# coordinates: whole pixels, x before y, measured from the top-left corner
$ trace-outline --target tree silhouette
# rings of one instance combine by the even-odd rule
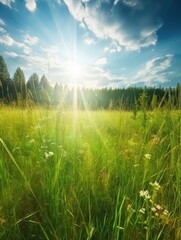
[[[38,103],[39,101],[39,77],[37,73],[33,73],[30,77],[27,83],[27,88],[29,91],[30,98],[35,102]]]
[[[40,93],[39,91],[40,98],[40,102],[43,104],[50,104],[51,102],[51,93],[52,89],[50,84],[48,80],[45,75],[43,75],[40,80],[39,87]]]
[[[6,100],[8,97],[8,86],[9,88],[8,84],[9,86],[10,77],[7,67],[7,66],[3,57],[1,55],[0,57],[0,98],[2,98]]]
[[[18,67],[15,72],[14,74],[13,81],[15,89],[16,95],[16,100],[21,99],[25,99],[26,97],[26,88],[25,79],[24,72],[20,69],[22,68]]]

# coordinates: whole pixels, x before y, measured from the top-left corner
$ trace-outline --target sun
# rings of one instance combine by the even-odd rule
[[[66,66],[66,71],[68,76],[70,80],[70,81],[75,82],[79,82],[81,81],[84,74],[85,70],[82,64],[77,60],[68,60]]]

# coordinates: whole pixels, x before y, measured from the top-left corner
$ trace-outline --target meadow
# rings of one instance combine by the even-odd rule
[[[37,108],[24,109],[9,107],[1,107],[0,112],[0,240],[21,240],[25,239],[48,240],[88,240],[92,239],[99,240],[177,240],[181,239],[181,119],[181,111],[175,111],[161,110],[147,113],[146,117],[140,112],[134,117],[132,112],[120,111],[71,111],[60,109],[49,109]]]

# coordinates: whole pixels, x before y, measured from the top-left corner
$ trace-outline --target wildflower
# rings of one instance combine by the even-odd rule
[[[157,144],[161,141],[160,140],[159,136],[155,135],[152,135],[152,142],[153,144]]]
[[[168,210],[165,209],[163,212],[163,214],[167,216],[169,214]]]
[[[133,165],[135,168],[139,166],[139,164],[135,164]]]
[[[128,204],[127,207],[127,211],[130,211],[132,209],[132,205],[130,204]]]
[[[150,182],[150,184],[154,189],[158,191],[161,187],[157,181],[153,182],[155,183]]]
[[[153,203],[153,201],[150,197],[149,201],[152,205]]]
[[[159,204],[155,204],[156,209],[158,210],[162,210],[163,209]]]
[[[153,207],[150,209],[154,212],[156,212],[157,211],[155,207]]]
[[[45,152],[44,154],[46,159],[50,158],[50,157],[54,156],[54,153],[50,151],[49,152]]]
[[[145,199],[150,199],[151,197],[148,190],[143,191],[145,190],[141,190],[139,193],[141,198],[142,197]]]
[[[151,158],[151,154],[144,154],[145,159],[150,160]]]
[[[139,211],[139,213],[145,214],[145,208],[141,208]]]

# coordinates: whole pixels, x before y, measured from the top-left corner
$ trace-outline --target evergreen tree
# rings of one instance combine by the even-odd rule
[[[38,98],[39,92],[38,94],[39,86],[39,76],[35,73],[33,73],[30,77],[27,83],[27,89],[29,90],[30,96],[34,102],[38,102]]]
[[[24,72],[20,69],[22,68],[18,67],[15,72],[13,79],[14,84],[16,93],[16,99],[20,98],[25,99],[26,97],[26,88],[25,79]]]
[[[178,83],[176,87],[176,101],[177,109],[181,109],[181,84]]]
[[[50,104],[51,95],[51,91],[52,89],[50,84],[48,80],[44,74],[41,78],[39,86],[40,92],[40,98],[41,103],[46,104]]]
[[[59,85],[56,83],[53,89],[52,96],[52,102],[56,105],[60,103],[60,102],[63,98],[63,88],[61,84]]]
[[[7,66],[3,57],[1,55],[0,57],[0,98],[5,98],[5,100],[8,96],[8,82],[10,78],[9,72],[8,71]]]

